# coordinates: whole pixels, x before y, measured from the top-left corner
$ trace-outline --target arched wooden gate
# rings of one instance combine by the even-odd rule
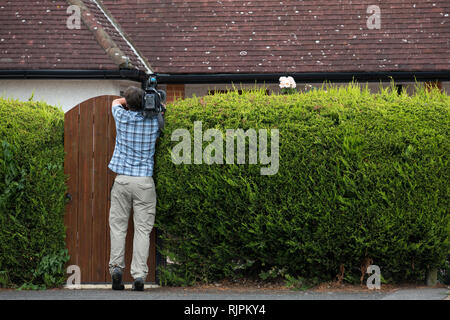
[[[65,114],[65,123],[64,146],[66,154],[65,159],[65,173],[69,175],[68,186],[68,196],[70,200],[67,205],[65,214],[66,234],[66,242],[70,256],[69,264],[78,265],[81,271],[81,283],[109,283],[111,280],[108,269],[110,246],[109,224],[110,192],[116,174],[109,169],[108,164],[113,154],[115,143],[115,124],[111,112],[111,103],[117,96],[99,96],[85,101],[77,105]],[[131,282],[130,268],[132,252],[133,226],[133,219],[130,218],[126,241],[126,268],[124,276],[124,282]],[[156,238],[154,229],[151,235],[149,261],[148,259],[149,273],[146,281],[156,282]]]

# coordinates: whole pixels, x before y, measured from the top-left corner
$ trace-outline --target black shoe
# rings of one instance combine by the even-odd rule
[[[122,272],[119,268],[115,268],[112,274],[112,289],[115,290],[124,290],[124,286],[122,282]]]
[[[133,285],[133,289],[131,290],[136,291],[144,291],[144,280],[141,278],[136,278],[134,281]]]

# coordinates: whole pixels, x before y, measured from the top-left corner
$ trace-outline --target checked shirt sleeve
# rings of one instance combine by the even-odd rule
[[[120,105],[115,105],[113,106],[112,107],[112,113],[114,118],[120,117],[125,111]]]

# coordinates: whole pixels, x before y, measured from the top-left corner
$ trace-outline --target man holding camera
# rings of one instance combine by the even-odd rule
[[[152,177],[153,173],[154,157],[156,141],[159,136],[159,127],[157,117],[147,117],[142,114],[145,93],[142,89],[135,87],[128,87],[124,93],[124,98],[114,100],[112,104],[112,114],[115,120],[116,128],[116,140],[114,152],[108,167],[117,174],[111,192],[111,205],[109,218],[111,242],[109,269],[112,279],[112,290],[124,290],[122,277],[125,266],[124,256],[125,252],[125,242],[130,212],[133,207],[134,234],[133,245],[133,254],[131,266],[131,274],[134,280],[133,290],[143,291],[145,281],[148,271],[147,262],[149,251],[150,234],[154,225],[156,210],[156,198],[155,185]]]

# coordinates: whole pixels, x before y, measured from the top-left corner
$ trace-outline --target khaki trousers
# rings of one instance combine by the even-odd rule
[[[147,261],[149,253],[150,235],[154,224],[156,208],[156,194],[154,182],[152,177],[140,177],[132,176],[118,175],[115,179],[111,193],[111,203],[109,219],[111,246],[109,266],[110,274],[117,266],[123,271],[125,267],[125,242],[128,224],[131,208],[133,208],[134,234],[133,245],[133,253],[131,267],[131,274],[134,279],[141,277],[145,280],[148,273]]]

